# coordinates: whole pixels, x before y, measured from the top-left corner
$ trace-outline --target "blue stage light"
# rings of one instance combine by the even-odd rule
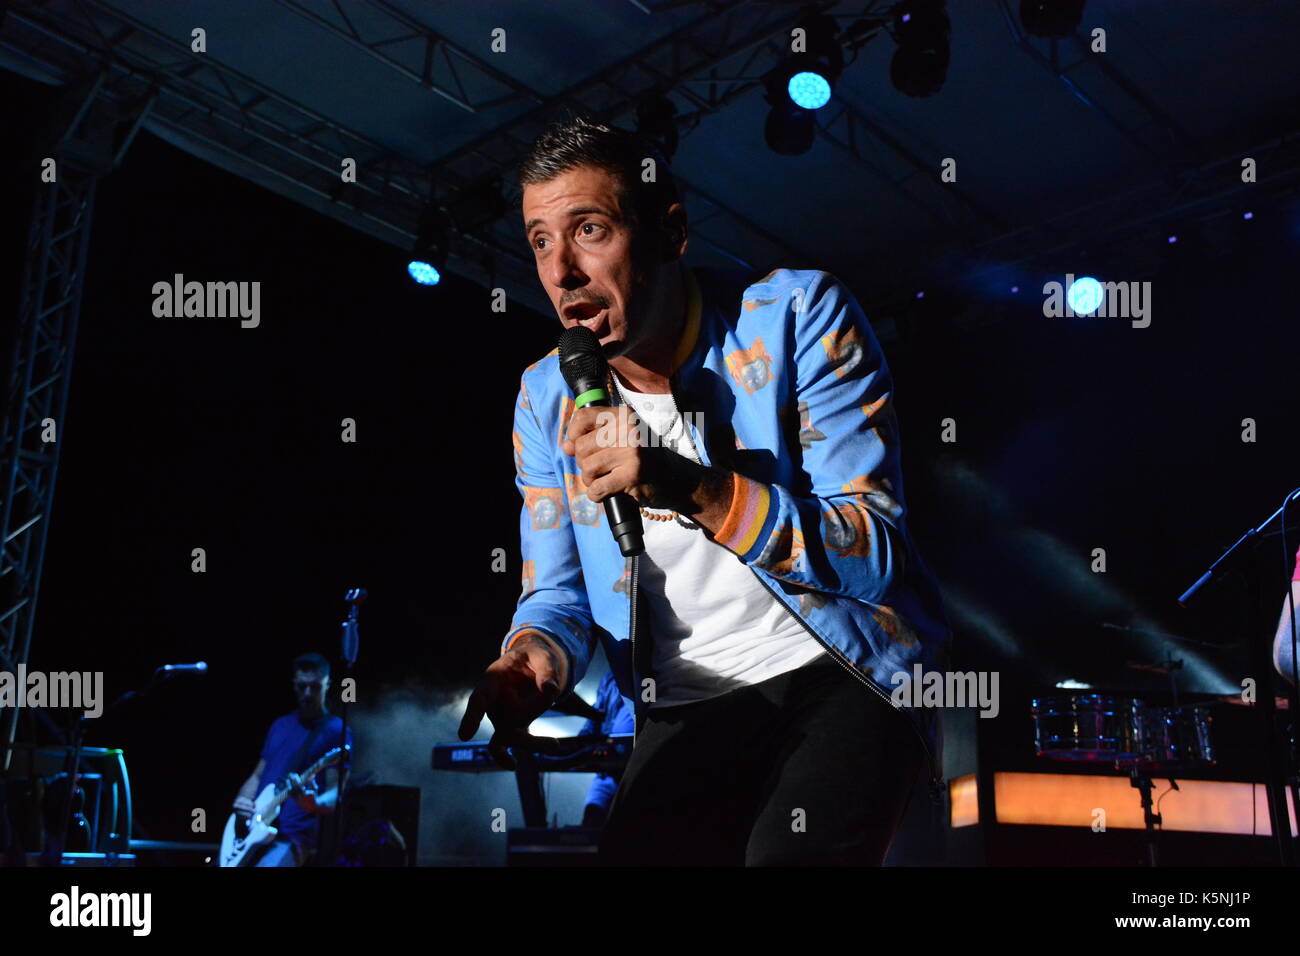
[[[1072,284],[1067,293],[1067,300],[1071,309],[1078,315],[1086,315],[1095,311],[1102,302],[1104,291],[1100,282],[1093,277],[1081,277]]]
[[[408,272],[413,280],[422,285],[435,285],[439,283],[441,277],[438,269],[426,261],[413,260],[408,263]]]
[[[819,109],[827,104],[831,96],[831,86],[825,77],[818,73],[809,71],[802,71],[792,75],[788,82],[787,90],[791,100],[800,108],[808,110]]]
[[[837,20],[823,13],[812,13],[800,19],[797,29],[805,35],[803,48],[775,65],[762,76],[765,98],[771,108],[765,121],[764,136],[769,148],[781,155],[795,156],[808,153],[816,137],[815,113],[830,101],[834,86],[844,69],[844,46]]]

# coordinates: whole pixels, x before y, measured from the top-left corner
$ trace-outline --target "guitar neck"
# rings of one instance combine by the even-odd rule
[[[300,779],[306,782],[313,780],[318,774],[329,766],[338,761],[342,754],[342,748],[333,748],[299,774]],[[287,799],[291,791],[286,778],[280,785],[272,803],[272,807],[278,807]]]

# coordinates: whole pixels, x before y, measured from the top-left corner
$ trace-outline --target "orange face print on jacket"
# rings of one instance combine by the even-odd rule
[[[870,530],[870,514],[865,506],[856,502],[836,503],[833,510],[823,512],[822,530],[824,542],[827,548],[844,557],[854,556],[863,558],[869,554],[871,545]]]
[[[861,361],[863,354],[862,344],[855,327],[849,326],[835,331],[821,338],[821,343],[834,370],[837,377],[841,378],[851,373]]]
[[[524,451],[524,446],[522,437],[518,431],[514,430],[512,433],[512,443],[514,455],[514,460],[517,473],[521,476],[525,476],[523,455]]]
[[[557,488],[538,488],[525,486],[523,489],[525,504],[529,512],[533,530],[543,530],[560,528],[563,509],[562,492]]]
[[[752,394],[765,386],[772,381],[771,369],[773,360],[760,337],[747,349],[738,349],[728,354],[725,359],[727,367],[736,383],[745,389],[747,393]]]
[[[571,518],[575,524],[594,526],[599,524],[602,506],[590,500],[587,495],[587,487],[583,481],[581,475],[565,473],[564,477],[566,491],[569,501]]]
[[[566,439],[568,427],[575,410],[575,404],[572,398],[566,395],[562,395],[560,399],[560,418],[556,445],[562,445]]]

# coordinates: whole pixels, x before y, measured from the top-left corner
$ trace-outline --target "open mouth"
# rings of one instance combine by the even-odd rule
[[[608,310],[594,302],[578,302],[564,308],[563,313],[565,318],[591,328],[598,319]]]
[[[586,303],[582,303],[569,308],[565,309],[564,314],[569,321],[588,329],[601,338],[607,333],[608,329],[607,321],[608,309]]]

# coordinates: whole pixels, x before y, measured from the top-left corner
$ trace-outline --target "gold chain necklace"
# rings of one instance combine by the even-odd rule
[[[666,514],[662,514],[649,511],[643,506],[639,508],[642,516],[650,520],[663,522],[674,521],[681,519],[684,527],[688,526],[684,522],[690,519],[683,519],[679,512],[673,510]],[[612,369],[609,372],[609,378],[622,403],[629,406],[635,413],[635,408],[628,399]],[[694,450],[692,442],[683,422],[683,435],[691,445],[692,455],[697,463],[700,463],[698,455]],[[680,414],[670,387],[668,397],[673,407],[674,414],[680,419]],[[688,527],[699,527],[693,523]],[[670,449],[670,453],[677,453]]]

